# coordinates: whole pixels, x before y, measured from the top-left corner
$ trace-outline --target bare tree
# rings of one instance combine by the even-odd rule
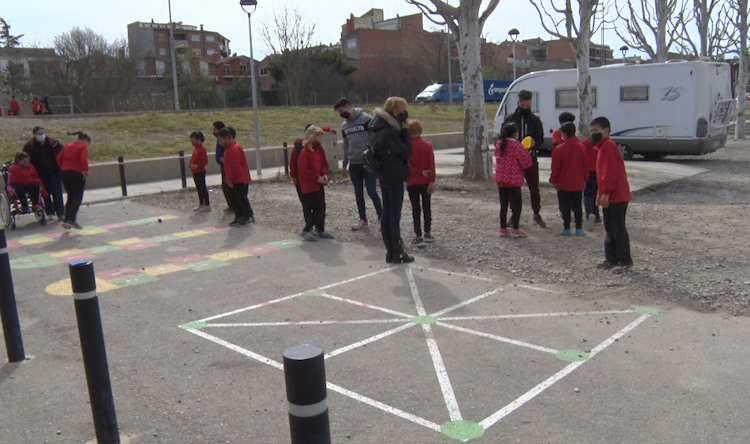
[[[426,73],[432,82],[442,82],[447,80],[448,44],[449,34],[434,26],[430,33],[425,33],[424,37],[416,40],[417,49],[423,57]]]
[[[627,4],[620,8],[616,2],[617,17],[625,24],[625,30],[615,26],[616,34],[630,47],[647,53],[651,59],[657,62],[665,62],[670,48],[676,43],[680,36],[680,32],[692,18],[692,8],[688,7],[688,0],[627,0]],[[651,43],[655,40],[655,46]],[[634,6],[635,1],[638,5]],[[626,8],[627,12],[623,13]]]
[[[462,80],[464,85],[464,103],[465,115],[464,128],[465,146],[464,177],[476,179],[487,179],[492,176],[489,143],[487,135],[488,129],[487,116],[484,99],[481,53],[481,35],[486,21],[498,5],[500,0],[490,0],[485,9],[480,16],[481,0],[460,0],[459,6],[453,6],[441,0],[430,0],[430,4],[415,0],[405,0],[411,4],[417,6],[429,20],[440,26],[447,25],[457,43]]]
[[[748,60],[750,56],[748,52],[748,0],[730,0],[730,5],[732,16],[732,25],[738,30],[734,48],[738,56],[738,72],[735,83],[735,92],[737,103],[737,118],[735,126],[735,139],[746,139],[746,127],[745,123],[746,115],[746,93],[748,81],[750,80],[750,70],[748,66]]]
[[[292,9],[292,13],[286,5],[281,13],[274,12],[274,17],[271,23],[263,25],[261,32],[264,40],[273,53],[273,65],[281,75],[281,81],[288,94],[290,105],[298,105],[301,99],[300,95],[301,87],[305,73],[305,60],[312,45],[315,28],[315,23],[306,22],[296,8]]]
[[[587,138],[590,132],[589,124],[592,119],[592,106],[590,98],[590,44],[591,37],[597,28],[596,19],[599,4],[599,0],[578,0],[578,18],[574,14],[571,0],[564,0],[564,6],[558,6],[554,0],[530,0],[537,12],[543,27],[549,34],[568,41],[572,48],[576,57],[578,76],[577,88],[578,92],[579,113],[578,132]],[[601,5],[602,10],[607,10],[607,6]]]
[[[695,20],[691,22],[683,21],[678,38],[675,44],[679,49],[681,53],[691,55],[695,57],[708,57],[715,60],[727,52],[730,42],[737,37],[738,29],[733,26],[730,12],[731,8],[730,4],[724,0],[693,0],[693,10],[692,15]],[[690,33],[687,25],[694,22],[700,41],[696,43]]]

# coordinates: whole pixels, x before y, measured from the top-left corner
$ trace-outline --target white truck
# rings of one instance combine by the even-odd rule
[[[635,153],[648,158],[661,158],[667,155],[699,155],[713,152],[725,145],[736,101],[732,97],[730,66],[726,63],[703,61],[671,61],[665,63],[608,65],[591,69],[591,97],[593,117],[606,116],[611,122],[611,137],[617,143],[626,159],[631,159]],[[519,90],[530,90],[533,94],[532,111],[541,118],[545,131],[545,142],[541,150],[552,150],[551,133],[559,127],[558,117],[561,112],[568,111],[578,116],[577,69],[566,69],[535,72],[522,76],[511,85],[496,114],[494,132],[495,141],[499,136],[505,117],[516,110]]]

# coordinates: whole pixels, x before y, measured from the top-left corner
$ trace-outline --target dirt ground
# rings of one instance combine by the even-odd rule
[[[439,179],[436,193],[433,197],[433,234],[438,240],[424,249],[409,249],[417,258],[426,257],[448,261],[459,271],[516,282],[549,284],[573,297],[593,301],[615,298],[626,304],[650,304],[668,301],[702,311],[721,311],[734,315],[750,315],[750,274],[746,271],[750,260],[750,142],[729,141],[728,146],[715,153],[699,157],[669,157],[664,160],[709,169],[705,173],[636,194],[628,209],[627,222],[635,268],[629,274],[615,275],[595,268],[594,263],[603,258],[604,229],[599,226],[585,237],[561,237],[562,221],[557,216],[557,199],[552,187],[542,187],[542,215],[549,226],[544,230],[532,224],[528,191],[524,189],[524,207],[520,226],[530,234],[526,239],[499,238],[499,197],[494,183],[469,181],[457,178]],[[301,207],[291,183],[268,183],[251,185],[250,197],[258,224],[297,234],[301,229]],[[377,227],[353,232],[349,227],[358,217],[350,180],[337,180],[326,190],[327,210],[327,230],[334,233],[338,241],[382,246]],[[198,204],[195,191],[182,191],[138,198],[141,203],[187,212]],[[402,217],[402,235],[406,244],[414,237],[410,203],[406,197]],[[212,191],[213,212],[209,215],[224,223],[228,222],[222,211],[225,207],[221,190]],[[368,216],[375,220],[374,208],[368,198]]]

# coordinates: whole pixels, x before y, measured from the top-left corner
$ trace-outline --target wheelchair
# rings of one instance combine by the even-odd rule
[[[8,184],[9,180],[9,171],[14,163],[10,160],[1,166],[4,189],[0,191],[0,221],[6,229],[16,230],[16,222],[19,217],[26,214],[33,214],[39,224],[43,226],[47,224],[47,221],[44,208],[44,201],[41,191],[38,202],[29,202],[29,208],[25,212],[21,202],[17,197],[14,188]]]

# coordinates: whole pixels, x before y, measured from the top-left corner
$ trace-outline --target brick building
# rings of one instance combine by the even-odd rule
[[[218,84],[224,85],[230,83],[236,79],[241,78],[251,78],[251,58],[249,57],[235,54],[231,56],[221,59],[214,63],[210,64],[210,70]],[[259,69],[259,63],[256,59],[255,64],[256,69]]]

